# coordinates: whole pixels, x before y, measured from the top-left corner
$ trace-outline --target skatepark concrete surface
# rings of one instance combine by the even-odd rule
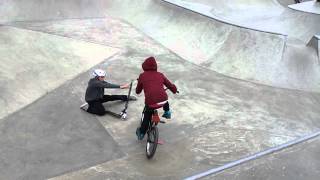
[[[49,0],[11,1],[0,1],[0,78],[1,84],[0,137],[0,179],[51,179],[55,180],[76,179],[182,179],[229,163],[319,131],[320,124],[319,51],[319,16],[289,9],[286,1],[263,0],[243,1],[200,1],[122,0],[87,0],[75,1]],[[135,131],[139,123],[144,103],[144,94],[136,95],[138,100],[129,103],[128,116],[126,122],[107,115],[101,117],[88,114],[78,108],[84,101],[85,88],[94,68],[101,68],[107,70],[107,80],[113,83],[122,84],[136,79],[141,72],[141,63],[149,56],[156,56],[159,70],[178,86],[180,94],[169,94],[173,117],[164,124],[159,125],[160,138],[165,143],[159,146],[153,159],[148,160],[145,155],[145,141],[137,141]],[[319,136],[304,142],[222,171],[204,179],[316,179],[319,175]],[[120,112],[124,106],[123,102],[105,103],[107,109]],[[126,94],[127,90],[107,89],[107,94]],[[210,7],[210,12],[221,12],[210,17],[202,7]],[[269,32],[272,25],[280,31]],[[267,25],[256,29],[258,23]],[[253,26],[242,22],[253,22]]]
[[[315,139],[298,145],[287,149],[283,151],[276,153],[271,156],[265,157],[238,167],[233,169],[228,170],[223,173],[212,176],[207,177],[202,179],[209,180],[209,179],[222,180],[227,179],[234,180],[240,180],[245,179],[250,180],[259,179],[272,180],[276,179],[289,180],[302,179],[315,180],[319,179],[320,171],[320,165],[319,161],[314,161],[314,157],[318,156],[320,152],[320,137]]]

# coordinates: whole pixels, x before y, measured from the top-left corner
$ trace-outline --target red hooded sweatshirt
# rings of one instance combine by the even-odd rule
[[[170,82],[162,73],[158,72],[157,71],[157,65],[156,61],[154,57],[150,57],[146,59],[142,65],[142,69],[145,71],[139,75],[138,83],[136,89],[136,93],[139,94],[144,90],[145,98],[145,104],[150,105],[151,105],[168,100],[168,96],[165,90],[164,85],[174,93],[176,93],[177,89],[175,85]]]

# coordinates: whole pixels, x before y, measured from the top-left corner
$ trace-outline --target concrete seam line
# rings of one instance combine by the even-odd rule
[[[250,30],[252,31],[265,33],[270,34],[285,36],[287,36],[288,35],[280,32],[276,32],[265,30],[249,27],[242,25],[231,22],[226,21],[228,20],[223,20],[223,19],[216,16],[213,16],[207,15],[203,13],[199,12],[196,10],[190,9],[192,8],[185,7],[176,3],[171,1],[172,0],[160,0],[164,2],[175,6],[197,14],[208,18],[219,22],[221,23],[228,24],[228,25],[244,29]]]
[[[217,173],[224,170],[234,167],[241,164],[249,161],[254,160],[268,154],[274,153],[274,152],[282,150],[289,147],[300,143],[316,137],[320,135],[320,131],[318,131],[311,134],[303,136],[294,140],[288,142],[271,148],[254,154],[248,156],[238,160],[231,162],[219,167],[211,169],[201,173],[185,178],[185,180],[193,180],[205,177],[206,176]]]
[[[2,25],[2,26],[14,28],[18,29],[32,32],[45,34],[57,37],[69,39],[75,41],[88,43],[98,45],[114,48],[119,49],[119,50],[122,49],[120,46],[112,46],[108,44],[107,44],[92,40],[78,39],[70,36],[58,34],[56,34],[53,32],[47,32],[42,30],[38,30],[30,29],[25,27],[13,25]]]

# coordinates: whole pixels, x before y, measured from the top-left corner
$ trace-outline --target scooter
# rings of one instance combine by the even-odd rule
[[[106,114],[107,113],[118,118],[120,118],[124,120],[126,119],[127,115],[127,110],[130,99],[131,92],[133,83],[133,81],[131,81],[129,89],[127,101],[125,102],[125,106],[123,110],[119,113],[111,112],[113,111],[106,110]]]
[[[106,113],[115,117],[119,118],[123,120],[126,120],[127,116],[127,110],[129,102],[131,97],[130,97],[132,89],[133,81],[131,81],[129,88],[127,99],[126,103],[125,101],[125,106],[123,110],[119,113],[113,112],[109,110],[105,110]],[[88,105],[89,104],[85,103],[81,105],[80,108],[80,109],[85,110],[84,107]]]

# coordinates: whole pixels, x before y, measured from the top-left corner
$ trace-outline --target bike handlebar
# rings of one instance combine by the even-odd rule
[[[165,92],[166,91],[170,88],[165,88]],[[176,93],[179,94],[180,92],[179,93],[178,89]]]
[[[170,88],[165,88],[165,92],[166,91]],[[176,93],[179,94],[180,92],[179,93],[178,89]],[[140,79],[138,78],[136,80],[137,81]],[[135,81],[135,80],[131,80],[134,81]]]

